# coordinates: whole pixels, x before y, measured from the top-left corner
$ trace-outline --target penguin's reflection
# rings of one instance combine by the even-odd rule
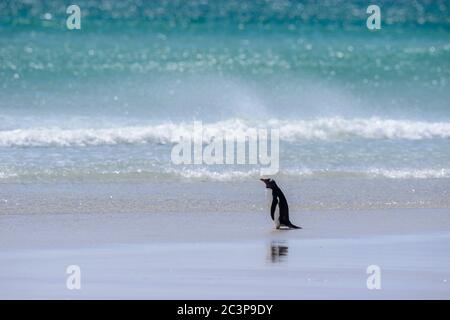
[[[272,241],[270,245],[270,261],[273,263],[277,263],[285,261],[288,255],[288,248],[289,250],[287,243],[284,241]]]

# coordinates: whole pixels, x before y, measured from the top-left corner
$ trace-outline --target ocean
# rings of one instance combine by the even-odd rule
[[[97,1],[77,0],[81,13],[81,30],[67,30],[67,1],[23,1],[0,2],[0,184],[86,182],[231,181],[252,181],[259,178],[258,165],[173,165],[170,151],[180,135],[190,131],[194,121],[201,121],[208,134],[231,133],[254,128],[276,128],[280,130],[280,166],[277,178],[296,181],[313,180],[359,179],[370,181],[442,179],[440,185],[450,177],[450,4],[446,1],[378,1],[382,15],[382,28],[373,32],[366,27],[367,1],[284,1]]]

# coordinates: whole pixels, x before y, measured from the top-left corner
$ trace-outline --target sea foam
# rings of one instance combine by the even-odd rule
[[[278,128],[280,132],[280,139],[290,141],[313,140],[340,140],[356,138],[371,139],[395,139],[418,140],[439,138],[444,139],[450,138],[450,122],[431,122],[374,118],[359,118],[349,119],[334,117],[309,120],[278,120],[274,119],[263,122],[255,122],[239,119],[235,119],[203,124],[203,140],[206,142],[216,136],[224,134],[245,136],[247,130],[255,128]],[[113,126],[106,128],[72,128],[46,127],[0,131],[0,147],[76,147],[110,145],[122,144],[171,143],[179,142],[182,137],[191,135],[193,128],[193,123],[187,122],[174,123],[170,121],[158,124],[134,126]]]

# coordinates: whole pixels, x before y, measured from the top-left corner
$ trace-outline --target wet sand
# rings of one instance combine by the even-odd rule
[[[292,220],[305,229],[286,231],[274,230],[266,212],[153,213],[105,214],[0,214],[0,299],[20,298],[44,299],[53,298],[76,299],[120,298],[157,299],[240,299],[304,299],[323,298],[388,299],[399,298],[450,299],[450,222],[448,209],[379,209],[375,210],[331,210],[292,212]],[[81,290],[68,290],[66,268],[70,265],[78,265],[81,269]],[[381,270],[381,290],[368,290],[366,283],[368,276],[366,270],[369,265],[378,265]]]

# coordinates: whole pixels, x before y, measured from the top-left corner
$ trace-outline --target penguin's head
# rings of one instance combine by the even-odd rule
[[[277,186],[275,182],[275,180],[269,178],[267,179],[259,179],[264,182],[266,186],[266,188],[273,189]]]

